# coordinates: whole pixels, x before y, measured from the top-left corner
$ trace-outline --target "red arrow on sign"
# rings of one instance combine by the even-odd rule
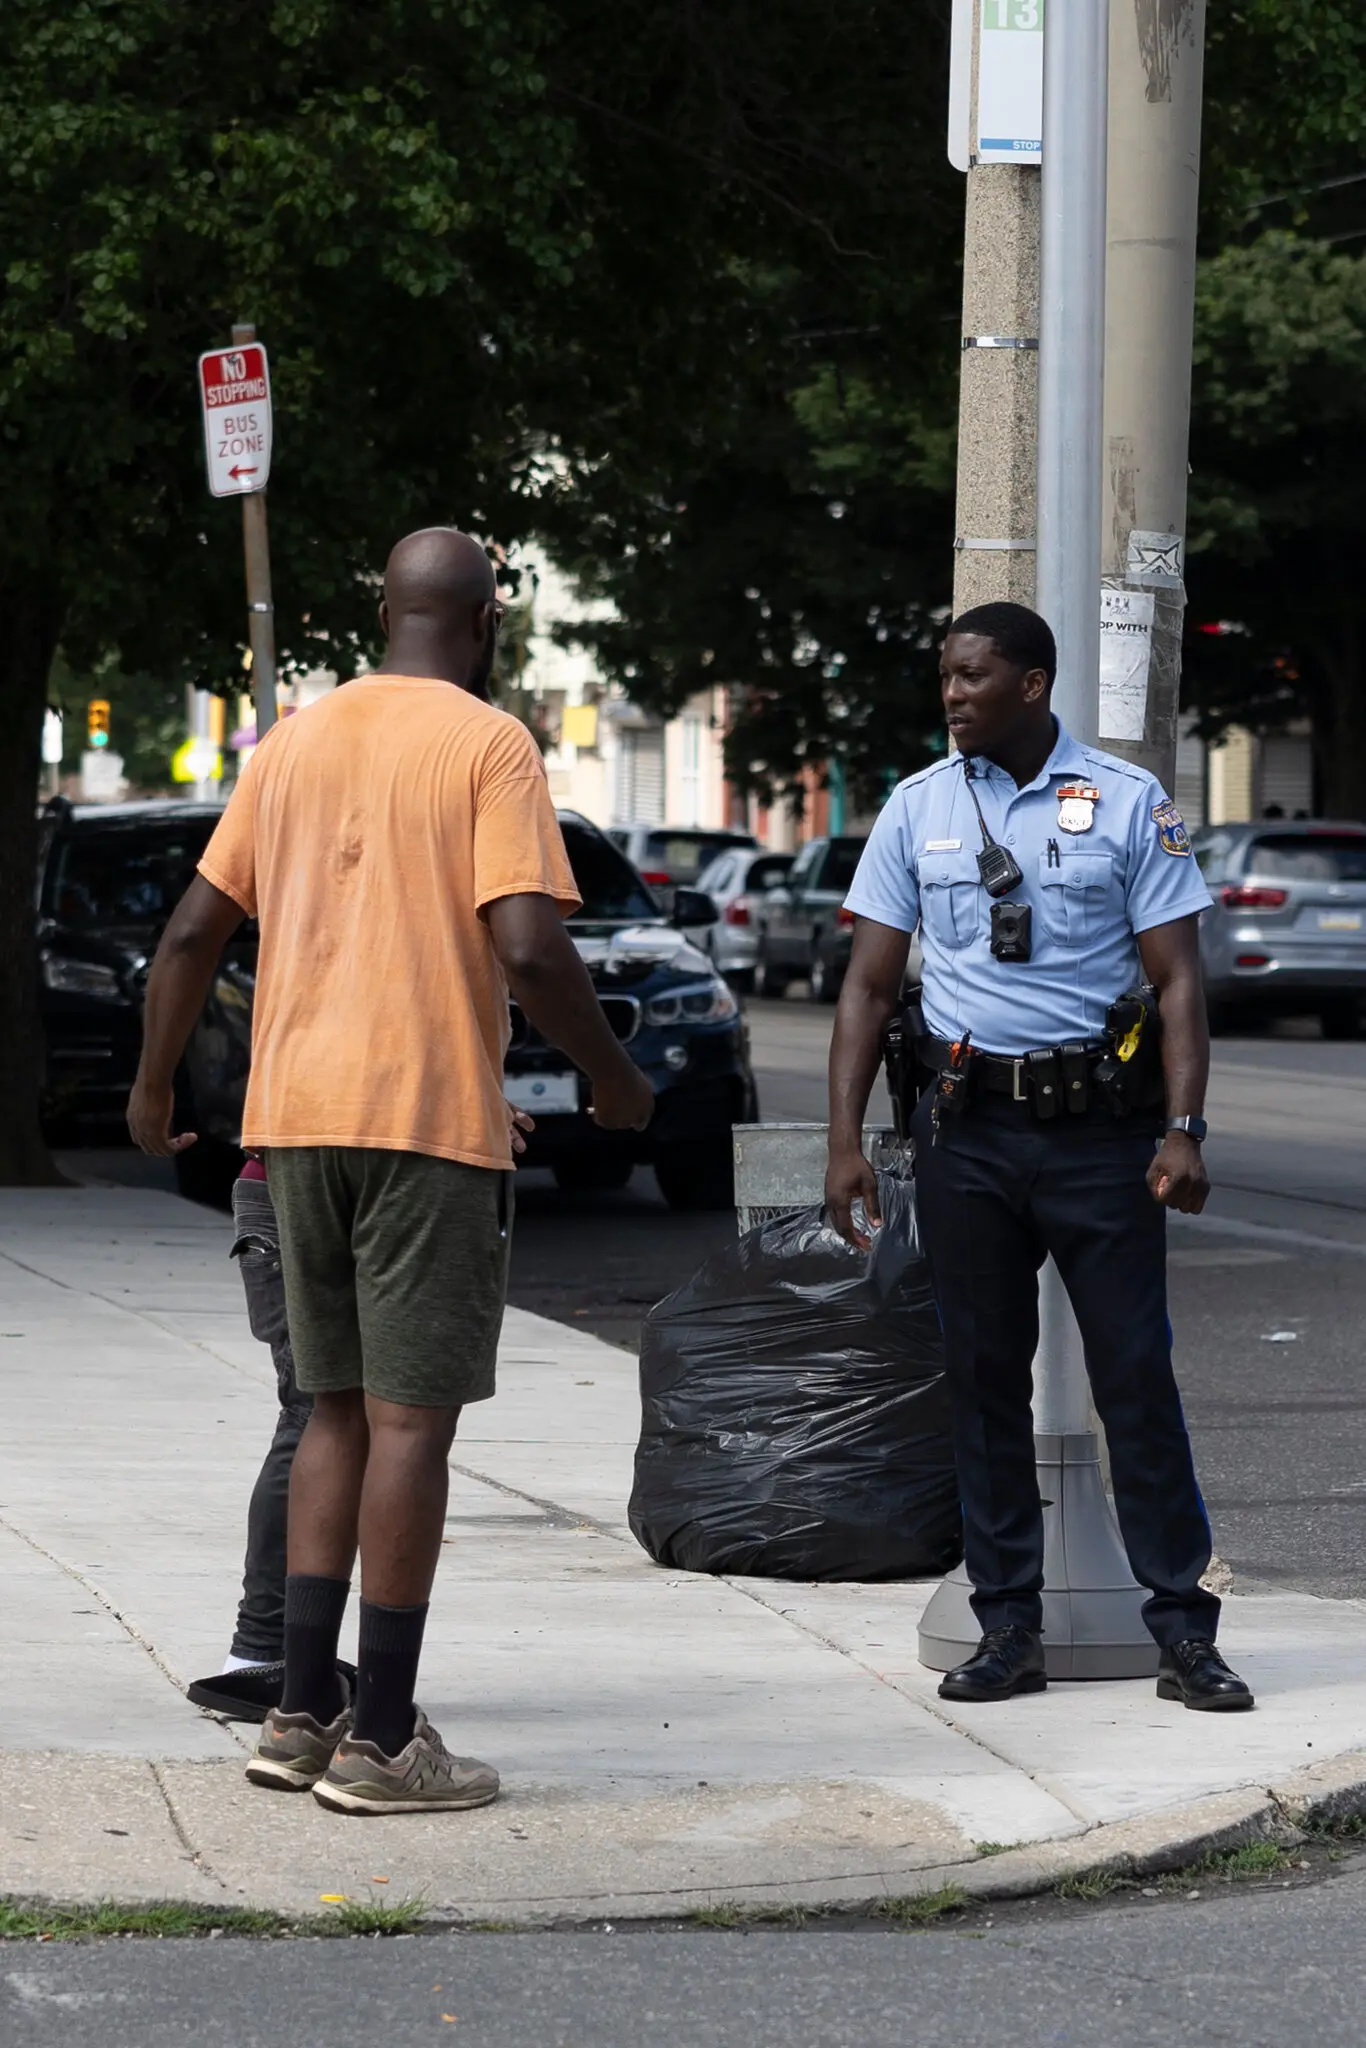
[[[235,479],[245,475],[255,474],[257,471],[255,467],[243,467],[234,465],[228,472],[229,476]]]

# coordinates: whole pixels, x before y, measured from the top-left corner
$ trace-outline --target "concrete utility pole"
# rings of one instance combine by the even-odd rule
[[[1110,29],[1107,266],[1102,563],[1105,584],[1134,593],[1135,649],[1140,654],[1151,609],[1151,638],[1144,704],[1141,668],[1132,685],[1129,717],[1102,704],[1101,743],[1151,771],[1170,794],[1174,785],[1185,590],[1183,582],[1206,0],[1112,0]]]
[[[242,497],[243,532],[252,671],[252,686],[258,744],[277,718],[275,633],[265,489],[249,492]],[[255,324],[237,322],[230,333],[235,346],[256,341]]]
[[[956,525],[953,603],[956,614],[980,602],[1006,599],[1034,605],[1040,172],[1036,166],[973,162],[967,172]]]

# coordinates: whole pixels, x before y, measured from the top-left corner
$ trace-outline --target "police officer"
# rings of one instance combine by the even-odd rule
[[[847,900],[858,921],[831,1047],[828,1207],[842,1235],[864,1244],[853,1202],[877,1225],[877,1183],[861,1152],[863,1118],[888,1024],[901,1003],[910,936],[921,931],[924,1027],[917,1046],[927,1085],[913,1114],[918,1212],[943,1326],[973,1608],[983,1632],[976,1654],[942,1680],[942,1697],[985,1702],[1043,1690],[1043,1529],[1031,1416],[1031,1364],[1038,1340],[1038,1268],[1052,1254],[1078,1317],[1095,1401],[1107,1433],[1116,1510],[1133,1572],[1149,1592],[1143,1617],[1160,1648],[1158,1697],[1209,1711],[1251,1707],[1252,1695],[1214,1647],[1220,1601],[1200,1585],[1211,1543],[1172,1367],[1165,1281],[1165,1210],[1199,1213],[1209,1191],[1201,1150],[1208,1042],[1197,938],[1198,914],[1210,904],[1177,809],[1146,771],[1073,740],[1049,710],[1056,646],[1046,621],[1022,606],[996,602],[967,611],[950,625],[941,657],[942,702],[958,752],[898,786],[876,823]],[[1113,1016],[1110,1007],[1143,982],[1157,989],[1161,1030],[1137,997]],[[1147,1031],[1154,1056],[1145,1092],[1135,1051]]]

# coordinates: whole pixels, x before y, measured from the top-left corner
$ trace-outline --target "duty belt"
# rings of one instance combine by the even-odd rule
[[[1098,1098],[1120,1116],[1149,1105],[1124,1100],[1118,1084],[1118,1064],[1111,1046],[1105,1041],[1073,1042],[1033,1050],[1018,1056],[1005,1056],[968,1049],[965,1063],[954,1044],[926,1034],[917,1040],[916,1050],[921,1063],[942,1076],[961,1070],[966,1084],[960,1100],[982,1090],[1028,1106],[1037,1119],[1045,1122],[1062,1113],[1085,1114]]]

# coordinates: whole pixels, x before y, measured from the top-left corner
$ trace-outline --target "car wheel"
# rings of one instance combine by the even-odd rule
[[[843,978],[841,972],[829,965],[818,950],[814,955],[809,977],[809,991],[811,1000],[818,1004],[834,1004],[838,999]]]
[[[731,1142],[726,1138],[704,1144],[675,1146],[662,1153],[655,1163],[655,1174],[660,1191],[670,1208],[682,1211],[717,1211],[734,1207],[734,1163]]]
[[[732,991],[738,994],[749,994],[755,991],[755,970],[751,968],[740,968],[727,971],[725,978]]]
[[[557,1186],[567,1192],[586,1192],[619,1190],[627,1185],[634,1170],[634,1160],[609,1153],[600,1155],[590,1154],[568,1158],[555,1163],[552,1169]]]
[[[1206,1002],[1208,1029],[1211,1038],[1225,1035],[1233,1028],[1234,1018],[1234,1007],[1226,1002],[1210,999]]]
[[[772,965],[761,947],[753,973],[753,993],[761,999],[780,999],[787,993],[788,979],[786,974]]]
[[[1324,1004],[1319,1013],[1323,1038],[1333,1040],[1345,1040],[1359,1037],[1361,1028],[1361,1014],[1356,998],[1342,997]]]

